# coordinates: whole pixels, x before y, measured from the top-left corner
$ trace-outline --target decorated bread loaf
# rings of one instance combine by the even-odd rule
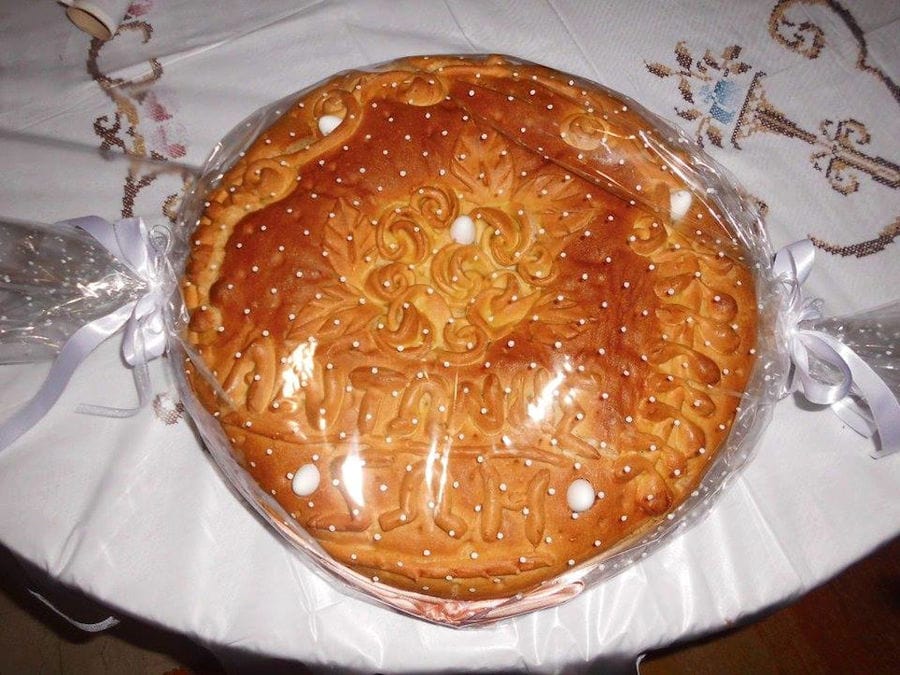
[[[514,596],[620,547],[653,527],[691,493],[728,434],[753,364],[757,320],[754,278],[720,211],[677,167],[691,162],[679,145],[620,97],[590,82],[549,69],[500,57],[432,57],[405,58],[371,72],[344,72],[284,105],[276,122],[254,141],[207,195],[182,284],[190,316],[188,340],[203,363],[187,367],[196,394],[223,427],[237,460],[263,489],[335,559],[373,582],[442,598],[481,599]]]

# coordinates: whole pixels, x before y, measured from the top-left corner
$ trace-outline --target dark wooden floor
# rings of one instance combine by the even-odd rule
[[[900,674],[900,539],[895,540],[821,588],[812,591],[797,602],[739,629],[650,655],[640,667],[642,675],[695,674],[826,674],[863,673],[867,675]],[[0,565],[0,675],[40,673],[93,674],[110,673],[161,675],[174,672],[210,675],[223,672],[210,654],[182,637],[132,622],[93,637],[74,629],[26,594],[8,563]],[[277,672],[304,672],[303,667],[287,668],[282,663]]]
[[[900,539],[896,539],[873,555],[858,563],[827,584],[810,592],[798,601],[747,626],[694,643],[680,646],[650,656],[641,667],[642,675],[663,675],[672,673],[719,674],[813,673],[834,674],[864,673],[868,675],[900,673]]]

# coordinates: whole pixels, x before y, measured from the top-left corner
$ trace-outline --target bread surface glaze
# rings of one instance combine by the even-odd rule
[[[230,399],[224,402],[190,366],[189,376],[201,401],[219,419],[242,467],[337,560],[376,582],[439,597],[481,599],[515,595],[607,551],[658,522],[693,490],[728,433],[752,366],[757,322],[753,278],[720,213],[678,176],[690,158],[623,99],[591,83],[550,69],[498,58],[421,57],[399,60],[374,72],[346,72],[301,95],[248,149],[207,196],[182,284],[191,317],[188,339]]]

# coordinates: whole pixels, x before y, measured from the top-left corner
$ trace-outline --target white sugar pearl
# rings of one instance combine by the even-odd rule
[[[318,127],[321,133],[327,136],[341,124],[343,120],[339,116],[325,114],[318,119]]]
[[[451,237],[456,243],[465,245],[472,244],[476,238],[476,227],[472,218],[467,215],[460,215],[455,219],[451,225],[450,232]]]
[[[567,502],[570,509],[574,512],[582,512],[588,510],[593,504],[595,500],[595,493],[591,484],[586,479],[575,479],[569,486],[567,492]]]
[[[670,194],[670,211],[671,219],[676,222],[682,219],[687,213],[691,206],[693,198],[691,193],[687,190],[673,190]]]
[[[318,487],[320,480],[320,474],[318,468],[312,464],[305,464],[298,469],[294,474],[292,481],[292,491],[299,496],[307,496],[315,492]]]

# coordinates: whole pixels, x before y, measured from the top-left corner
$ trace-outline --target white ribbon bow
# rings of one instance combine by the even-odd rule
[[[802,297],[801,286],[810,274],[815,255],[814,245],[808,240],[803,240],[782,248],[775,256],[773,271],[789,292],[788,308],[783,318],[786,341],[793,367],[784,395],[798,391],[812,403],[829,406],[850,427],[863,436],[870,437],[877,431],[881,442],[881,449],[872,451],[873,456],[878,457],[900,450],[900,403],[886,384],[870,366],[849,347],[827,333],[812,329],[813,322],[823,318],[819,301]],[[833,367],[839,376],[835,382],[824,381],[813,374],[810,367],[810,355]],[[860,407],[854,399],[854,395],[863,399],[869,412]]]
[[[115,417],[128,417],[139,411],[149,399],[151,392],[147,363],[165,352],[167,343],[164,314],[168,291],[166,281],[172,276],[165,273],[165,258],[163,252],[155,253],[144,223],[139,219],[124,219],[113,224],[95,215],[61,222],[58,226],[80,228],[92,236],[116,258],[146,284],[146,293],[138,299],[129,302],[110,313],[81,327],[64,344],[37,394],[8,420],[0,426],[0,451],[7,447],[39,421],[55,404],[77,367],[100,344],[124,328],[122,351],[123,359],[132,367],[139,398],[138,406],[134,408],[120,408],[91,405],[79,405],[78,412]]]

